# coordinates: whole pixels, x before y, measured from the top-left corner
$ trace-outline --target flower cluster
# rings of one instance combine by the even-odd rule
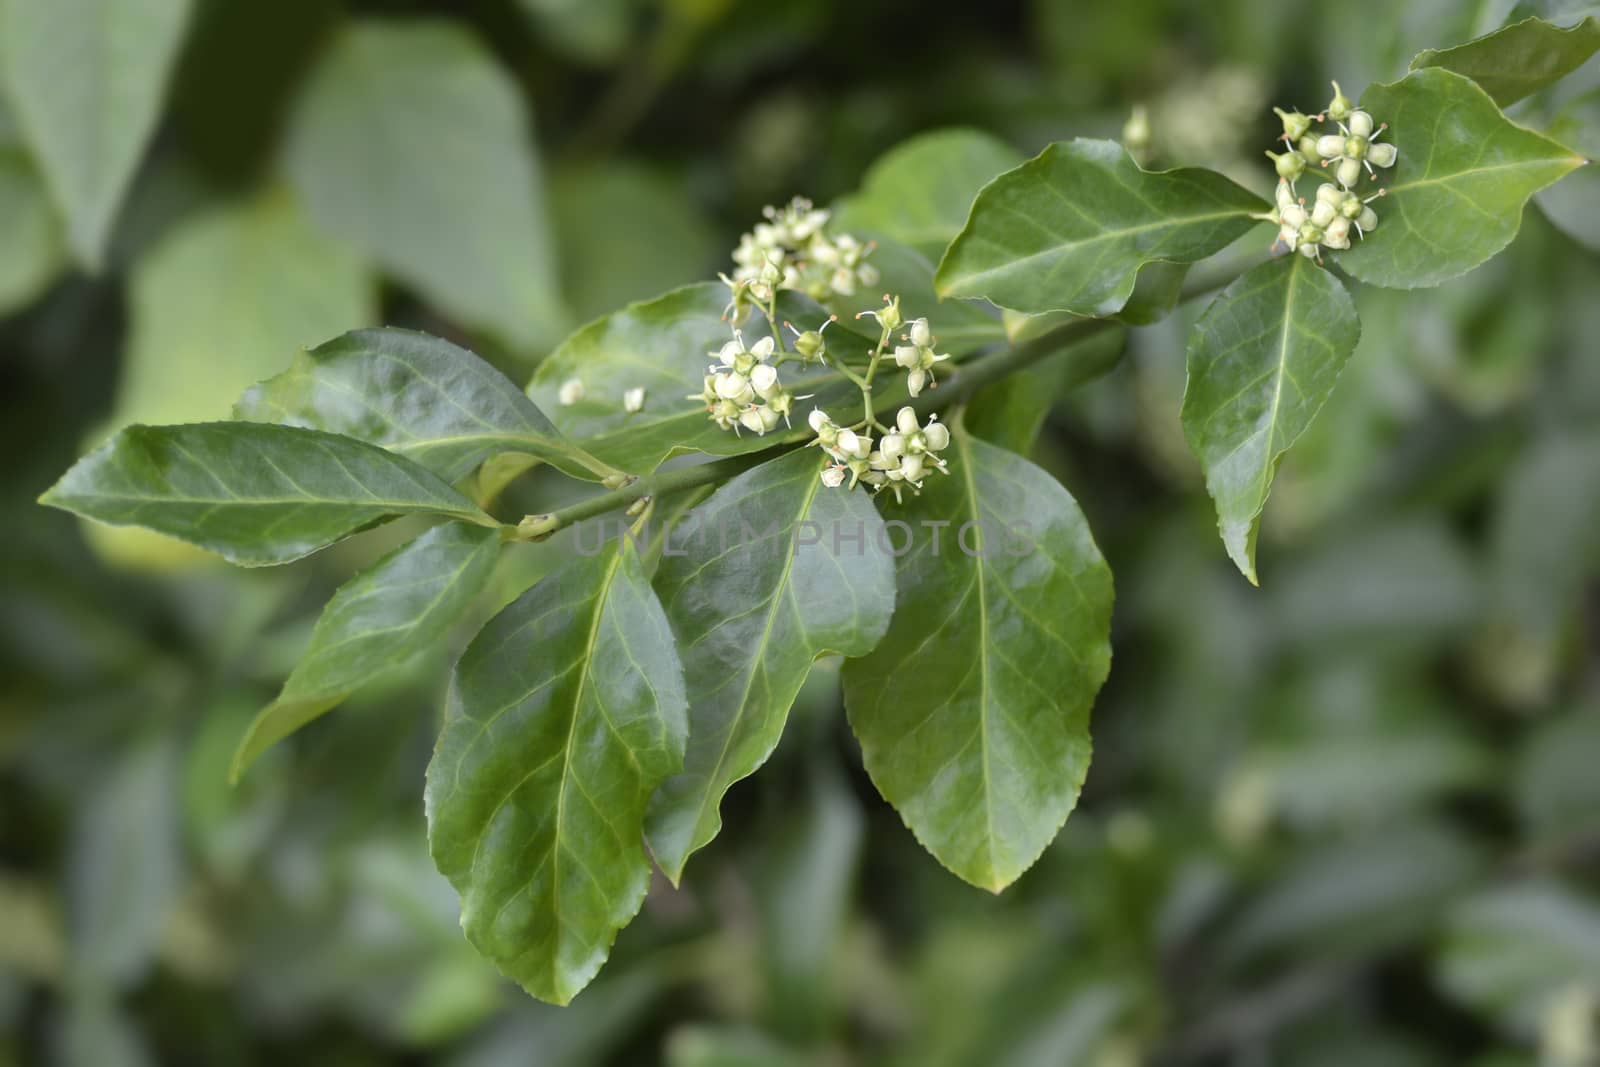
[[[897,413],[895,427],[882,435],[875,450],[871,437],[849,428],[840,427],[823,411],[814,408],[809,417],[809,424],[817,436],[817,442],[833,461],[821,474],[821,479],[828,487],[838,487],[848,481],[851,487],[862,481],[876,492],[889,488],[899,501],[905,484],[919,491],[924,478],[931,469],[948,474],[948,465],[940,454],[951,443],[948,428],[937,421],[937,415],[930,415],[926,425],[921,425],[913,408],[905,405]]]
[[[741,426],[762,435],[776,428],[780,420],[788,424],[795,396],[780,384],[776,367],[770,361],[776,346],[772,336],[763,337],[747,347],[740,332],[735,328],[732,339],[715,352],[707,353],[719,361],[707,369],[702,393],[690,395],[690,399],[703,402],[711,418],[720,427],[738,432]]]
[[[1394,145],[1378,140],[1386,128],[1348,99],[1335,81],[1333,98],[1326,110],[1317,116],[1274,109],[1281,119],[1287,150],[1280,154],[1268,153],[1279,176],[1275,209],[1264,217],[1279,226],[1279,242],[1309,258],[1320,258],[1320,248],[1349,249],[1352,228],[1358,237],[1377,226],[1378,216],[1370,204],[1383,194],[1383,189],[1363,199],[1355,190],[1363,177],[1376,178],[1376,168],[1392,167],[1399,153]],[[1313,165],[1333,169],[1334,182],[1321,183],[1311,207],[1297,193],[1296,183]],[[1339,133],[1313,133],[1312,123],[1333,120]]]
[[[742,310],[741,299],[746,296],[760,304],[768,304],[779,289],[798,289],[819,302],[835,295],[853,295],[861,285],[875,285],[879,272],[865,261],[872,249],[848,234],[829,235],[825,229],[831,213],[798,196],[781,210],[770,206],[764,209],[765,221],[742,236],[733,256],[736,266],[732,277],[723,279],[734,289],[735,310]]]

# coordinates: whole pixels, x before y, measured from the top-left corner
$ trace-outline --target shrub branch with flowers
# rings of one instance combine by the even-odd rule
[[[1571,47],[1555,28],[1536,20],[1506,51],[1499,36],[1421,57],[1405,78],[1334,99],[1316,116],[1284,109],[1272,201],[1209,169],[1146,170],[1114,141],[1055,143],[1029,161],[983,135],[929,136],[890,152],[857,195],[827,210],[797,197],[740,238],[729,275],[626,307],[583,327],[548,355],[525,391],[473,354],[437,338],[394,329],[356,331],[308,351],[240,399],[232,422],[127,428],[71,468],[42,500],[93,520],[148,528],[250,567],[288,563],[381,522],[422,515],[435,524],[342,586],[327,607],[298,666],[242,742],[235,770],[446,632],[483,590],[505,544],[556,538],[583,521],[621,513],[625,533],[568,560],[489,621],[457,662],[425,794],[434,861],[460,892],[465,936],[535,997],[565,1004],[591,980],[644,899],[654,862],[673,881],[719,830],[722,797],[770,756],[814,659],[842,655],[846,710],[872,780],[932,856],[965,881],[997,892],[1028,870],[1071,813],[1089,763],[1089,709],[1109,669],[1112,580],[1083,514],[1066,488],[1024,456],[1057,394],[1114,364],[1124,323],[1152,322],[1186,300],[1217,292],[1190,334],[1181,428],[1205,472],[1226,553],[1254,583],[1257,533],[1278,463],[1326,402],[1361,333],[1353,283],[1407,289],[1436,285],[1481,265],[1514,238],[1527,199],[1588,161],[1500,110],[1577,64],[1528,62],[1528,49]],[[535,464],[594,489],[552,512],[507,515],[500,490]],[[1150,117],[1128,124],[1146,142]]]

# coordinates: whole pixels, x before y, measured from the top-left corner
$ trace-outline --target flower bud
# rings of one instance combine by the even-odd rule
[[[903,323],[898,297],[887,301],[884,308],[875,313],[882,328],[889,331],[898,330]]]
[[[1296,142],[1307,133],[1311,124],[1310,117],[1298,112],[1286,112],[1280,108],[1274,107],[1274,111],[1281,119],[1286,140],[1292,144]]]
[[[1275,170],[1278,175],[1291,181],[1296,181],[1304,172],[1307,161],[1296,151],[1290,150],[1280,154],[1275,154],[1267,150],[1265,154],[1274,161]]]
[[[795,341],[795,351],[806,360],[818,359],[824,351],[825,346],[820,332],[808,330],[798,335]]]
[[[1354,103],[1345,96],[1337,81],[1331,83],[1334,89],[1335,94],[1326,111],[1328,117],[1337,122],[1342,122],[1349,118],[1354,110]]]

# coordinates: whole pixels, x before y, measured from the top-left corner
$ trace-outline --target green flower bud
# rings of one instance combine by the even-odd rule
[[[1267,150],[1266,156],[1274,161],[1276,173],[1281,177],[1287,179],[1292,182],[1298,179],[1305,171],[1306,161],[1297,151],[1291,150],[1277,155]]]
[[[1272,109],[1281,119],[1286,140],[1292,144],[1305,136],[1309,129],[1312,121],[1310,117],[1298,112],[1286,112],[1280,108]]]
[[[1329,118],[1337,122],[1342,122],[1349,118],[1355,108],[1354,103],[1345,96],[1338,83],[1335,80],[1332,84],[1335,94],[1327,109],[1326,113]]]

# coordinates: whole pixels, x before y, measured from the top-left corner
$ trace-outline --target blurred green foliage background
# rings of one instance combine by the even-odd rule
[[[1437,291],[1357,291],[1366,334],[1332,401],[1285,464],[1262,531],[1263,589],[1249,588],[1228,563],[1177,421],[1188,315],[1131,332],[1122,364],[1055,410],[1037,454],[1079,498],[1118,578],[1114,671],[1095,711],[1096,756],[1080,809],[1034,871],[996,899],[941,871],[869,786],[840,712],[836,670],[816,671],[769,770],[730,793],[727,829],[674,892],[660,883],[600,979],[567,1010],[535,1004],[474,955],[458,931],[455,897],[427,859],[420,795],[447,666],[474,626],[546,571],[567,543],[519,546],[459,639],[276,749],[234,790],[225,781],[233,744],[288,671],[329,591],[395,539],[370,533],[283,571],[241,573],[147,536],[87,529],[32,502],[85,446],[121,424],[223,418],[241,390],[342,329],[382,322],[420,327],[464,342],[521,379],[570,328],[621,303],[711,275],[765,202],[847,195],[876,156],[918,131],[957,125],[985,128],[1031,153],[1053,138],[1117,135],[1135,103],[1148,106],[1159,162],[1213,165],[1266,193],[1273,104],[1320,107],[1328,76],[1351,88],[1398,75],[1417,48],[1457,43],[1505,21],[1509,0],[1155,0],[935,3],[918,0],[458,0],[196,0],[153,129],[96,272],[67,228],[0,93],[0,431],[6,439],[0,650],[0,1064],[603,1064],[1365,1067],[1579,1067],[1596,1059],[1600,971],[1600,287],[1594,174],[1545,195],[1506,254]],[[1536,127],[1597,113],[1598,63],[1514,112]],[[534,476],[511,491],[532,512],[568,489]]]

